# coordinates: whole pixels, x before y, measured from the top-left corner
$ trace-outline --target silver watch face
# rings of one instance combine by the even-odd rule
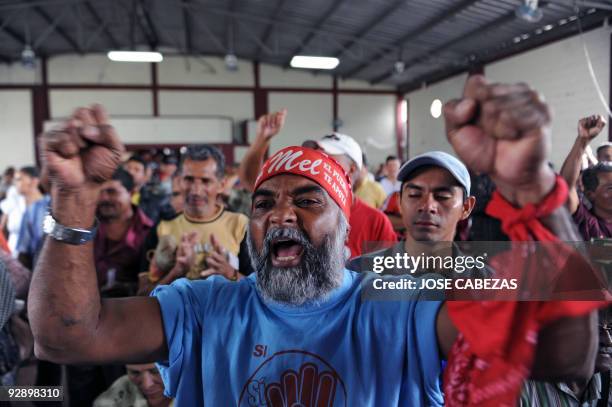
[[[43,226],[43,231],[48,234],[52,233],[55,227],[56,223],[55,219],[50,215],[52,214],[48,214],[44,217]]]

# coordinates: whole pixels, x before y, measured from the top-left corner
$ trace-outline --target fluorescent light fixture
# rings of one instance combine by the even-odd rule
[[[332,57],[308,56],[293,56],[293,57],[289,65],[294,68],[317,69],[324,69],[329,70],[333,69],[337,67],[339,63],[339,59]]]
[[[162,54],[158,52],[132,51],[110,51],[107,55],[110,60],[117,62],[161,62],[163,58]]]

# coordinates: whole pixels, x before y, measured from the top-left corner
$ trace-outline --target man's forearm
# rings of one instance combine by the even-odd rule
[[[570,188],[572,188],[576,186],[580,172],[582,163],[582,157],[585,152],[588,145],[588,141],[582,138],[578,137],[573,145],[560,170],[560,174],[565,180]]]
[[[597,316],[594,311],[584,316],[572,318],[563,318],[547,325],[540,332],[532,376],[537,379],[560,380],[587,378],[592,374],[597,350]],[[568,210],[564,207],[560,207],[548,217],[542,219],[542,223],[563,242],[574,242],[582,240],[576,229]],[[572,269],[571,273],[581,273],[580,269]],[[584,266],[588,266],[588,262],[584,262]]]
[[[30,288],[28,310],[30,321],[38,349],[50,349],[54,351],[61,351],[65,349],[74,349],[79,344],[85,345],[94,333],[99,319],[100,311],[100,299],[94,263],[93,242],[82,245],[71,245],[47,238],[40,255]],[[52,214],[60,224],[69,227],[90,229],[94,223],[95,203],[94,193],[86,194],[62,195],[54,194],[53,201]]]
[[[597,312],[591,312],[585,316],[559,319],[543,327],[538,336],[538,342],[535,354],[534,366],[530,377],[535,380],[558,381],[588,380],[592,376],[598,347],[597,338]]]
[[[269,146],[269,142],[256,138],[252,145],[248,149],[240,164],[239,171],[239,176],[242,183],[245,186],[251,191],[254,189],[256,178],[261,169],[266,152]]]
[[[565,180],[569,187],[568,208],[572,213],[576,212],[579,204],[579,199],[576,188],[580,174],[582,163],[582,158],[588,145],[588,141],[580,137],[578,137],[563,164],[561,169],[560,174]]]

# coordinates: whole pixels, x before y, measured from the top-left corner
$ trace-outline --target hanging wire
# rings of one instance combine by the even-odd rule
[[[577,17],[578,15],[577,22],[579,31],[581,39],[582,45],[590,76],[598,96],[598,97],[607,113],[609,117],[612,117],[612,112],[603,92],[594,70],[591,58],[589,53],[584,34],[580,16],[580,11],[576,3],[575,9]]]

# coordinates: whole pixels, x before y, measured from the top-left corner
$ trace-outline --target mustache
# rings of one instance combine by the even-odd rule
[[[190,201],[195,199],[204,200],[208,200],[208,197],[204,195],[189,194],[186,196],[186,200]]]
[[[115,203],[107,201],[100,201],[97,206],[100,207],[112,207],[116,206]]]

